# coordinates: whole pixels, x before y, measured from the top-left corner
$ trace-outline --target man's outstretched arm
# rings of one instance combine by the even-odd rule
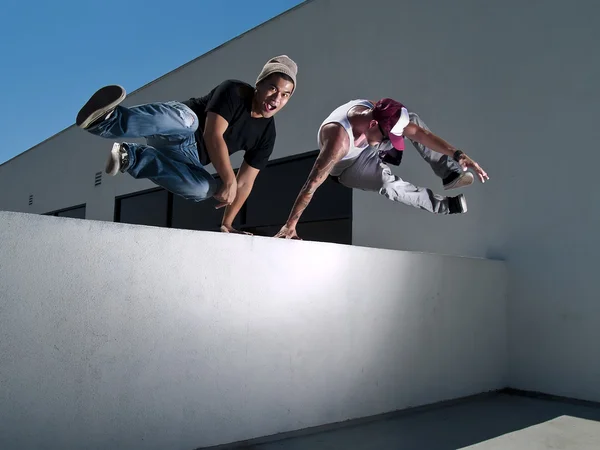
[[[426,129],[424,129],[413,123],[409,123],[404,129],[404,136],[417,142],[435,151],[449,156],[454,158],[458,149],[454,147],[444,140]],[[466,171],[469,166],[478,174],[481,182],[485,182],[489,178],[486,172],[472,159],[462,152],[459,151],[457,161]]]
[[[230,205],[234,202],[237,192],[237,183],[235,175],[231,165],[228,148],[223,136],[229,125],[228,121],[220,115],[209,111],[207,115],[205,129],[203,135],[205,141],[208,154],[215,169],[221,178],[222,184],[213,197],[219,202],[216,208],[221,208],[225,206]]]
[[[334,165],[338,162],[347,154],[349,147],[349,137],[344,128],[337,124],[332,123],[322,127],[321,134],[322,149],[316,160],[306,182],[302,188],[294,204],[289,217],[286,223],[275,237],[291,239],[299,239],[297,235],[296,228],[298,222],[303,212],[310,202],[315,192],[318,188],[326,179],[329,175]]]
[[[238,233],[240,232],[233,228],[233,221],[248,198],[253,188],[256,179],[259,173],[259,170],[251,166],[244,160],[238,172],[237,179],[237,193],[235,199],[232,204],[227,206],[225,210],[221,226],[221,232]]]

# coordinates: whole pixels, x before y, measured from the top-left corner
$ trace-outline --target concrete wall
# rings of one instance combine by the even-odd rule
[[[187,231],[3,212],[0,216],[0,425],[0,449],[53,448],[190,449],[360,417],[496,389],[506,385],[507,362],[506,273],[502,262],[337,245]],[[470,276],[478,280],[472,284],[461,282]]]
[[[578,0],[569,6],[558,0],[524,2],[509,0],[491,5],[470,0],[411,2],[388,0],[315,0],[245,35],[134,94],[129,103],[200,95],[226,76],[253,80],[263,61],[274,54],[288,53],[300,66],[298,92],[278,117],[278,141],[274,158],[314,149],[317,125],[337,105],[351,98],[393,96],[419,112],[434,132],[466,150],[488,170],[492,181],[466,189],[470,210],[466,216],[436,217],[364,192],[354,192],[354,244],[364,246],[506,259],[511,274],[510,287],[511,384],[515,387],[600,401],[600,360],[595,342],[600,342],[595,262],[599,249],[600,210],[593,196],[597,190],[596,157],[599,134],[595,121],[600,104],[596,22],[600,4],[591,0]],[[126,177],[106,181],[98,188],[93,188],[94,173],[101,170],[109,144],[73,128],[0,168],[0,209],[40,212],[87,202],[89,218],[112,220],[113,196],[152,186]],[[394,171],[417,184],[431,186],[441,193],[441,184],[410,147],[401,168]],[[29,193],[35,193],[34,206],[26,207]],[[385,20],[394,16],[395,24]]]
[[[338,96],[394,96],[419,112],[434,132],[466,150],[489,171],[491,182],[464,190],[471,210],[463,217],[434,217],[364,192],[355,191],[353,239],[356,245],[500,258],[507,260],[510,273],[510,382],[513,387],[600,401],[600,306],[597,282],[597,256],[600,252],[600,207],[596,199],[598,180],[596,165],[600,133],[596,122],[600,105],[597,17],[600,13],[600,4],[591,0],[578,0],[569,6],[558,0],[526,2],[512,0],[490,4],[465,0],[454,2],[435,0],[420,2],[370,1],[353,0],[338,9],[341,25],[330,31],[333,43],[352,42],[345,51],[338,51],[334,57],[332,79],[347,77],[338,89],[335,82],[327,85]],[[413,150],[408,151],[402,168],[395,172],[415,183],[442,189],[432,173]],[[377,30],[370,38],[367,31],[358,33],[348,25],[351,16],[359,17],[363,30]],[[382,24],[382,17],[398,16],[399,28]],[[375,232],[376,223],[387,224]],[[371,50],[377,57],[369,59]]]

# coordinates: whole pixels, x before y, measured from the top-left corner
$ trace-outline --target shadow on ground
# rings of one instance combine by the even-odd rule
[[[211,447],[211,449],[284,450],[455,450],[548,421],[563,415],[600,421],[600,405],[589,403],[525,395],[508,391],[500,393],[477,397],[453,404],[400,413],[368,423],[346,424],[337,428],[310,434],[304,432],[275,436],[252,443],[241,443],[224,446]]]

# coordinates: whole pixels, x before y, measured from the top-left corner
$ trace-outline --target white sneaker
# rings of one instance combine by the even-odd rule
[[[123,147],[122,143],[114,143],[110,152],[109,157],[106,163],[105,170],[108,175],[115,176],[119,172],[123,173],[127,169],[128,163],[128,156],[127,152]]]

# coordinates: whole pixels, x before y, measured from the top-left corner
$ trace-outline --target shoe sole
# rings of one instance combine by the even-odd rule
[[[455,180],[449,184],[444,186],[444,190],[448,190],[455,189],[471,185],[474,181],[474,175],[469,172],[465,172]]]
[[[114,143],[112,148],[108,159],[105,166],[105,172],[111,176],[115,176],[119,172],[120,166],[120,157],[121,143]]]
[[[468,211],[467,204],[465,196],[461,194],[459,197],[459,201],[461,206],[462,212],[462,213],[466,213]]]
[[[126,95],[126,91],[122,86],[116,85],[110,85],[102,88],[95,92],[79,112],[76,119],[76,125],[84,129],[89,127],[96,120],[107,114],[125,99]]]

